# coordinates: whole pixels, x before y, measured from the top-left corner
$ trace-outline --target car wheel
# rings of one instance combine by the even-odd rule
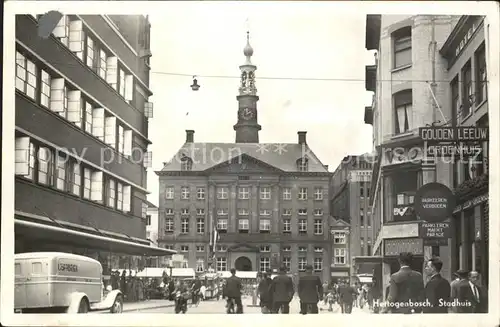
[[[80,302],[78,310],[78,314],[82,314],[90,312],[89,311],[89,305],[87,300],[85,299],[87,298],[82,298]]]
[[[115,300],[111,309],[111,313],[122,313],[123,311],[123,299],[121,295],[118,295]]]

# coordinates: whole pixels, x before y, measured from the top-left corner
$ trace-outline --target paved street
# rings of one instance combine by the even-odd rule
[[[200,303],[198,306],[189,306],[187,314],[194,314],[225,313],[225,301],[223,300],[215,301],[217,300],[209,300]],[[148,306],[146,304],[136,310],[123,312],[126,314],[129,313],[174,313],[174,306]],[[260,313],[260,308],[251,306],[252,303],[251,298],[248,297],[243,299],[244,313]],[[328,307],[320,303],[320,314],[340,314],[340,309],[338,306],[334,306],[333,312],[327,312]],[[299,299],[295,297],[291,304],[291,314],[299,314]],[[353,314],[370,314],[367,308],[362,309],[353,308]],[[173,302],[167,302],[165,305],[173,304]]]

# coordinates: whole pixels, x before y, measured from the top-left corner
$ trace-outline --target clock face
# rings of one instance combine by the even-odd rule
[[[253,118],[254,116],[254,111],[250,108],[244,108],[242,112],[242,118],[246,120],[249,120]]]

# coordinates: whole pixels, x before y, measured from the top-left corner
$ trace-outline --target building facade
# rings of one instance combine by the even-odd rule
[[[346,156],[333,173],[330,190],[330,201],[331,215],[348,223],[350,227],[349,242],[350,273],[352,277],[359,271],[353,264],[353,258],[360,256],[368,256],[372,255],[374,236],[372,225],[372,218],[369,203],[372,168],[371,156],[367,154],[358,156]]]
[[[330,223],[331,253],[330,276],[330,280],[337,283],[342,280],[350,281],[351,273],[351,265],[350,244],[351,240],[350,235],[350,227],[348,223],[341,219],[337,219],[330,217],[331,222]]]
[[[146,238],[151,242],[149,243],[153,246],[157,246],[158,232],[158,207],[148,201],[148,206],[146,220]]]
[[[449,85],[453,126],[465,126],[488,127],[488,99],[487,56],[488,52],[486,32],[487,24],[484,16],[462,16],[439,52],[447,59],[447,80],[451,81]],[[488,164],[488,142],[482,142],[482,151],[478,156],[459,161],[453,167],[453,188],[457,197],[457,204],[452,221],[453,234],[451,246],[452,270],[464,269],[478,271],[484,284],[488,286],[489,218],[488,185],[489,181]]]
[[[147,193],[146,184],[146,169],[150,155],[146,149],[151,142],[148,138],[148,119],[151,115],[149,80],[149,22],[145,16],[127,16],[75,15],[63,16],[48,38],[38,37],[38,17],[17,14],[16,18],[15,163],[16,167],[15,190],[15,252],[54,250],[88,255],[101,261],[105,272],[117,268],[136,268],[141,264],[143,255],[171,253],[163,249],[152,251],[146,238]]]
[[[447,124],[452,114],[448,83],[444,83],[447,77],[447,61],[438,52],[448,38],[459,17],[449,16],[432,16],[368,15],[366,29],[366,50],[376,50],[376,65],[366,66],[366,90],[374,92],[372,106],[365,108],[365,123],[373,124],[373,141],[378,157],[373,168],[370,196],[370,203],[376,237],[373,254],[384,258],[382,270],[383,282],[387,282],[388,276],[398,270],[399,266],[396,259],[400,252],[409,251],[415,255],[413,269],[422,271],[425,257],[438,254],[444,261],[442,273],[446,278],[451,278],[451,250],[449,244],[442,246],[424,246],[423,238],[419,234],[419,217],[415,214],[413,206],[414,195],[419,187],[430,182],[439,182],[451,188],[453,179],[451,164],[438,160],[432,160],[424,155],[423,144],[418,132],[419,127],[443,124]]]
[[[197,272],[203,272],[210,266],[217,271],[225,271],[234,268],[244,271],[262,271],[285,265],[293,275],[305,269],[306,264],[311,264],[322,279],[328,280],[331,255],[328,212],[330,173],[308,146],[305,132],[298,132],[297,143],[279,144],[259,143],[258,133],[261,128],[257,119],[257,90],[255,84],[255,67],[251,61],[253,50],[248,42],[243,52],[246,58],[244,65],[240,66],[241,76],[239,91],[235,143],[202,143],[194,141],[194,131],[186,130],[186,142],[173,158],[157,173],[159,177],[159,246],[179,250],[187,259],[190,267],[196,267]]]

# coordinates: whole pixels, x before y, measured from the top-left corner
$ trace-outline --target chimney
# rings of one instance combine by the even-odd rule
[[[306,133],[308,132],[304,131],[300,131],[296,134],[298,134],[298,143],[301,144],[307,144],[306,141]]]
[[[186,143],[193,143],[194,141],[194,135],[195,131],[193,130],[186,130]]]

